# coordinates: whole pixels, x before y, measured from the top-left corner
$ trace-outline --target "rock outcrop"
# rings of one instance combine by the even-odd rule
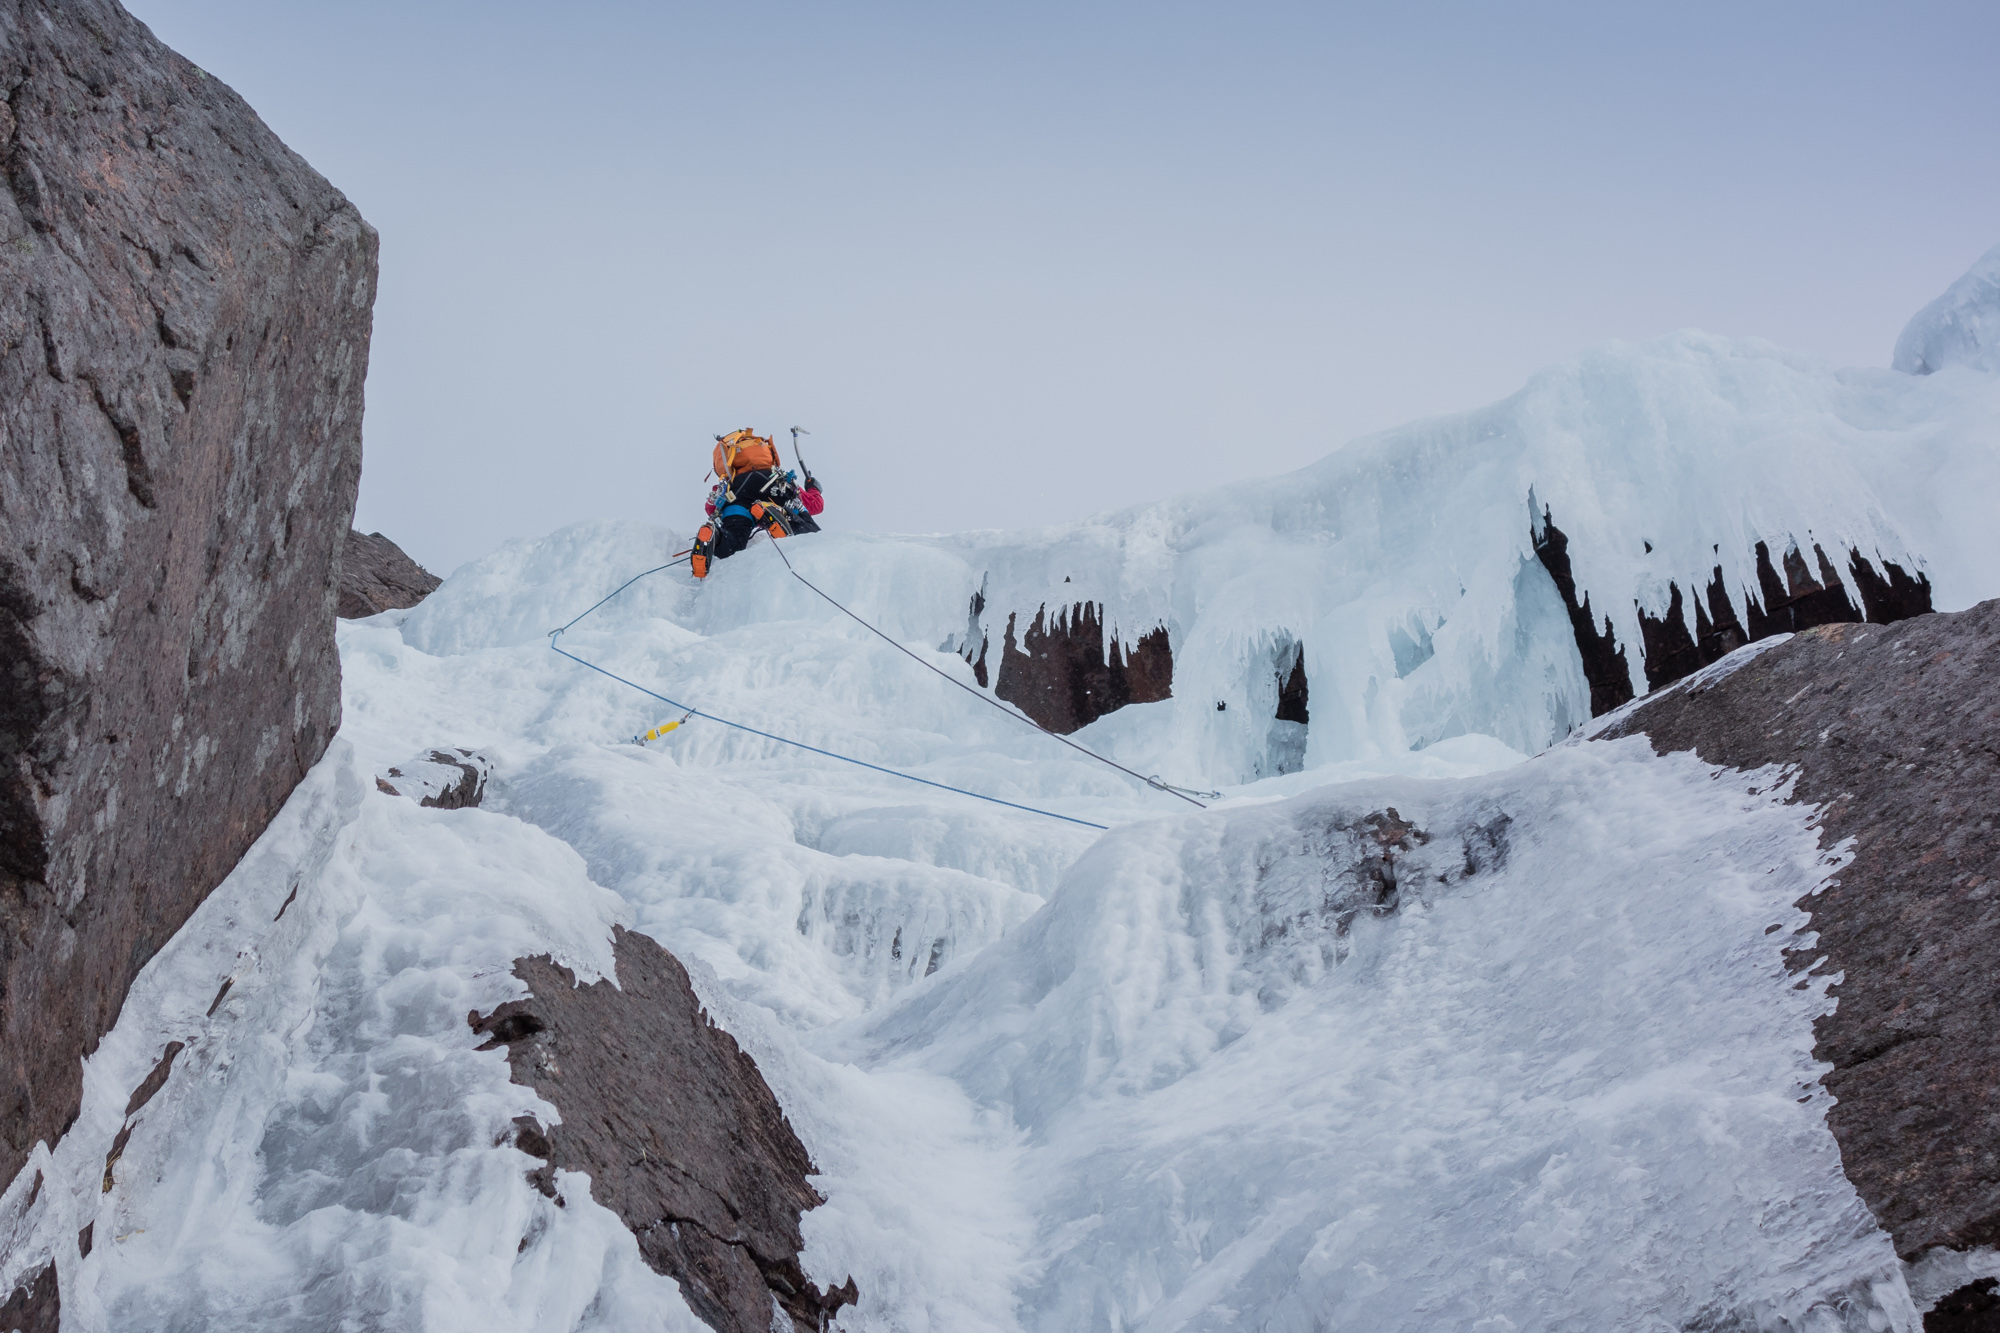
[[[441,579],[425,570],[382,533],[364,534],[350,529],[345,542],[337,614],[343,618],[363,618],[386,610],[413,607],[440,585]]]
[[[1765,541],[1754,545],[1759,589],[1744,596],[1747,624],[1736,615],[1719,564],[1703,595],[1685,594],[1677,583],[1669,583],[1669,607],[1663,618],[1639,610],[1647,689],[1659,690],[1718,660],[1744,644],[1825,624],[1863,622],[1888,624],[1932,611],[1930,582],[1885,559],[1880,569],[1857,549],[1848,551],[1848,567],[1863,604],[1857,608],[1824,549],[1814,544],[1812,565],[1798,546],[1790,545],[1782,557],[1782,579]],[[1568,539],[1546,513],[1534,546],[1567,609],[1591,695],[1592,717],[1603,716],[1635,698],[1625,646],[1618,643],[1609,618],[1593,612],[1588,591],[1579,589],[1568,554]],[[1695,627],[1691,634],[1683,610],[1691,600]]]
[[[626,1222],[651,1268],[676,1279],[692,1310],[719,1333],[772,1333],[776,1306],[800,1333],[818,1333],[827,1314],[858,1299],[854,1281],[823,1293],[802,1273],[800,1215],[823,1201],[807,1180],[816,1170],[751,1058],[705,1015],[681,964],[650,938],[617,928],[613,944],[617,978],[579,987],[573,974],[544,956],[518,960],[513,970],[532,994],[469,1021],[494,1046],[505,1045],[515,1082],[532,1087],[559,1110],[561,1123],[546,1128],[525,1117],[517,1123],[517,1146],[547,1163],[530,1177],[552,1193],[554,1169],[589,1173],[592,1196]]]
[[[460,748],[427,750],[377,775],[376,788],[386,794],[410,797],[425,807],[445,809],[477,808],[482,802],[493,765],[489,757],[479,752]]]
[[[1113,635],[1108,644],[1099,604],[1086,601],[1051,613],[1046,606],[1038,609],[1035,618],[1016,639],[1017,616],[1009,615],[993,689],[997,697],[1012,703],[1047,729],[1066,735],[1127,704],[1164,700],[1172,694],[1173,665],[1168,630],[1162,625],[1124,646]],[[975,670],[983,685],[985,656],[983,643]]]
[[[59,1139],[79,1110],[81,1061],[116,1017],[132,979],[243,854],[327,745],[340,720],[339,666],[333,632],[341,547],[350,524],[361,460],[361,412],[376,274],[376,237],[351,204],[278,139],[236,94],[164,46],[112,0],[0,0],[0,162],[0,502],[0,1034],[0,1183],[16,1176],[34,1143]]]
[[[1828,1116],[1848,1175],[1907,1260],[1934,1250],[2000,1246],[2000,1029],[2000,809],[2000,600],[1961,613],[1926,615],[1887,627],[1838,624],[1817,627],[1763,652],[1721,679],[1692,681],[1645,701],[1605,729],[1606,737],[1644,733],[1658,751],[1693,749],[1705,761],[1745,769],[1781,764],[1797,775],[1793,798],[1823,806],[1822,843],[1831,850],[1852,838],[1852,857],[1823,892],[1804,901],[1818,940],[1799,956],[1799,966],[1844,974],[1832,991],[1839,1006],[1818,1022],[1816,1053],[1834,1067],[1824,1081],[1837,1100]]]
[[[2000,1330],[2000,1281],[1989,1277],[1964,1286],[1942,1298],[1924,1318],[1924,1333],[1995,1333]]]

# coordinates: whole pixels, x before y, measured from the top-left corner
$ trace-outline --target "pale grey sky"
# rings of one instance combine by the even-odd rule
[[[283,138],[352,197],[383,235],[359,525],[382,530],[441,573],[513,537],[600,515],[694,525],[712,435],[739,426],[812,429],[807,455],[828,486],[828,526],[905,531],[1026,526],[1304,464],[1357,435],[1505,396],[1535,369],[1597,342],[1691,326],[1774,339],[1845,364],[1885,365],[1901,323],[2000,237],[2000,100],[1991,96],[2000,7],[1984,4],[1378,5],[521,4],[134,0],[155,33],[243,94]]]

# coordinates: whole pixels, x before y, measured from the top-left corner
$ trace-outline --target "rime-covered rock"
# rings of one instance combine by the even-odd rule
[[[446,809],[476,808],[481,804],[493,765],[491,758],[479,752],[460,748],[428,750],[387,769],[375,778],[376,788],[386,794],[410,797],[424,807]]]
[[[0,192],[0,617],[0,1152],[0,1183],[15,1176],[36,1141],[55,1142],[78,1112],[82,1058],[115,1019],[132,979],[240,858],[331,739],[340,719],[340,674],[333,633],[340,558],[359,481],[362,398],[376,276],[376,235],[347,200],[278,139],[234,92],[169,50],[112,0],[0,3],[0,149],[8,187]]]

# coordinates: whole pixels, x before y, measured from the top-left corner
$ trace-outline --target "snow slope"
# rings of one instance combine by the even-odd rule
[[[906,997],[852,1047],[868,1063],[945,1071],[983,1103],[1009,1107],[1028,1137],[1038,1271],[1023,1291],[1026,1328],[1682,1328],[1721,1313],[1750,1327],[1866,1327],[1866,1309],[1900,1324],[1909,1314],[1888,1245],[1841,1176],[1810,1054],[1809,1017],[1825,1008],[1822,982],[1790,990],[1778,953],[1804,917],[1791,903],[1825,875],[1804,812],[1685,759],[1656,762],[1643,741],[1560,751],[1484,780],[1349,784],[1293,801],[1128,828],[1107,836],[1078,863],[1047,910],[947,981]],[[1350,828],[1387,802],[1434,837],[1401,861],[1401,908],[1382,919],[1363,911],[1343,937],[1322,905],[1357,850]]]
[[[1205,812],[1085,760],[915,665],[813,596],[761,542],[697,587],[678,569],[645,579],[563,636],[567,650],[709,713],[934,781],[1110,827],[1108,833],[904,781],[699,719],[644,749],[627,738],[678,712],[549,651],[545,634],[684,540],[643,524],[580,524],[465,567],[419,608],[343,625],[343,736],[242,866],[149,967],[87,1072],[84,1118],[0,1199],[0,1247],[16,1270],[56,1254],[73,1328],[693,1329],[692,1315],[577,1177],[554,1208],[499,1130],[536,1103],[464,1021],[512,994],[511,958],[549,950],[589,978],[608,970],[611,922],[650,932],[686,962],[711,1012],[753,1053],[821,1169],[827,1204],[806,1217],[808,1273],[862,1288],[848,1330],[1916,1329],[1909,1279],[1841,1173],[1809,1049],[1827,978],[1796,983],[1779,951],[1809,945],[1797,907],[1838,862],[1773,774],[1728,774],[1630,742],[1550,745],[1588,715],[1565,612],[1531,548],[1541,505],[1569,535],[1579,581],[1637,654],[1636,612],[1721,564],[1738,589],[1755,539],[1852,545],[1929,573],[1946,608],[2000,591],[1992,523],[2000,375],[1835,370],[1764,344],[1683,334],[1580,356],[1494,407],[1361,441],[1296,474],[1039,532],[908,539],[832,533],[787,544],[802,573],[947,673],[972,681],[958,648],[1057,598],[1101,600],[1124,638],[1165,623],[1176,655],[1174,698],[1108,715],[1078,738],[1178,783],[1229,789]],[[494,763],[484,808],[442,812],[376,790],[376,773],[443,744],[482,749]],[[1273,774],[1273,666],[1303,644],[1313,697],[1304,771]],[[139,1113],[103,1188],[129,1094],[172,1040],[187,1043],[162,1093]],[[1412,826],[1386,898],[1378,873],[1391,809]]]
[[[1897,371],[1924,376],[1954,366],[1988,372],[2000,371],[2000,246],[1995,246],[1935,300],[1914,316],[1897,341],[1892,363]]]

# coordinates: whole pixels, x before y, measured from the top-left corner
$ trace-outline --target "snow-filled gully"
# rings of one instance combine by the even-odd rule
[[[0,1198],[0,1250],[30,1268],[57,1257],[67,1329],[696,1329],[686,1303],[576,1175],[545,1199],[506,1131],[516,1115],[552,1116],[465,1021],[521,993],[512,960],[546,952],[588,982],[611,973],[614,923],[651,935],[684,962],[709,1013],[752,1054],[821,1172],[803,1266],[822,1285],[857,1279],[845,1330],[1917,1330],[1910,1276],[1841,1171],[1812,1045],[1831,979],[1786,970],[1812,940],[1799,907],[1840,864],[1778,774],[1727,772],[1629,740],[1558,743],[1598,711],[1565,594],[1536,546],[1536,520],[1554,514],[1570,571],[1641,693],[1673,606],[1698,645],[1693,588],[1748,623],[1760,542],[1895,563],[1949,610],[1994,593],[1999,378],[1982,369],[1840,372],[1765,344],[1690,333],[1580,356],[1495,407],[1357,442],[1298,474],[1040,532],[915,538],[828,534],[786,543],[799,571],[907,650],[976,691],[982,644],[1076,606],[1104,644],[1157,643],[1171,680],[1074,733],[1127,768],[1226,791],[1199,812],[997,714],[841,617],[756,546],[697,585],[677,570],[641,582],[564,637],[586,659],[659,692],[868,763],[1108,826],[1100,833],[824,760],[698,720],[643,749],[626,739],[662,720],[640,695],[546,651],[549,629],[683,542],[636,523],[584,523],[473,562],[417,608],[342,625],[342,736],[246,859],[143,973],[118,1025],[88,1062],[82,1119]],[[491,770],[480,808],[424,808],[375,779],[429,749],[475,751]],[[183,1046],[151,1100],[131,1099],[172,1042]]]

